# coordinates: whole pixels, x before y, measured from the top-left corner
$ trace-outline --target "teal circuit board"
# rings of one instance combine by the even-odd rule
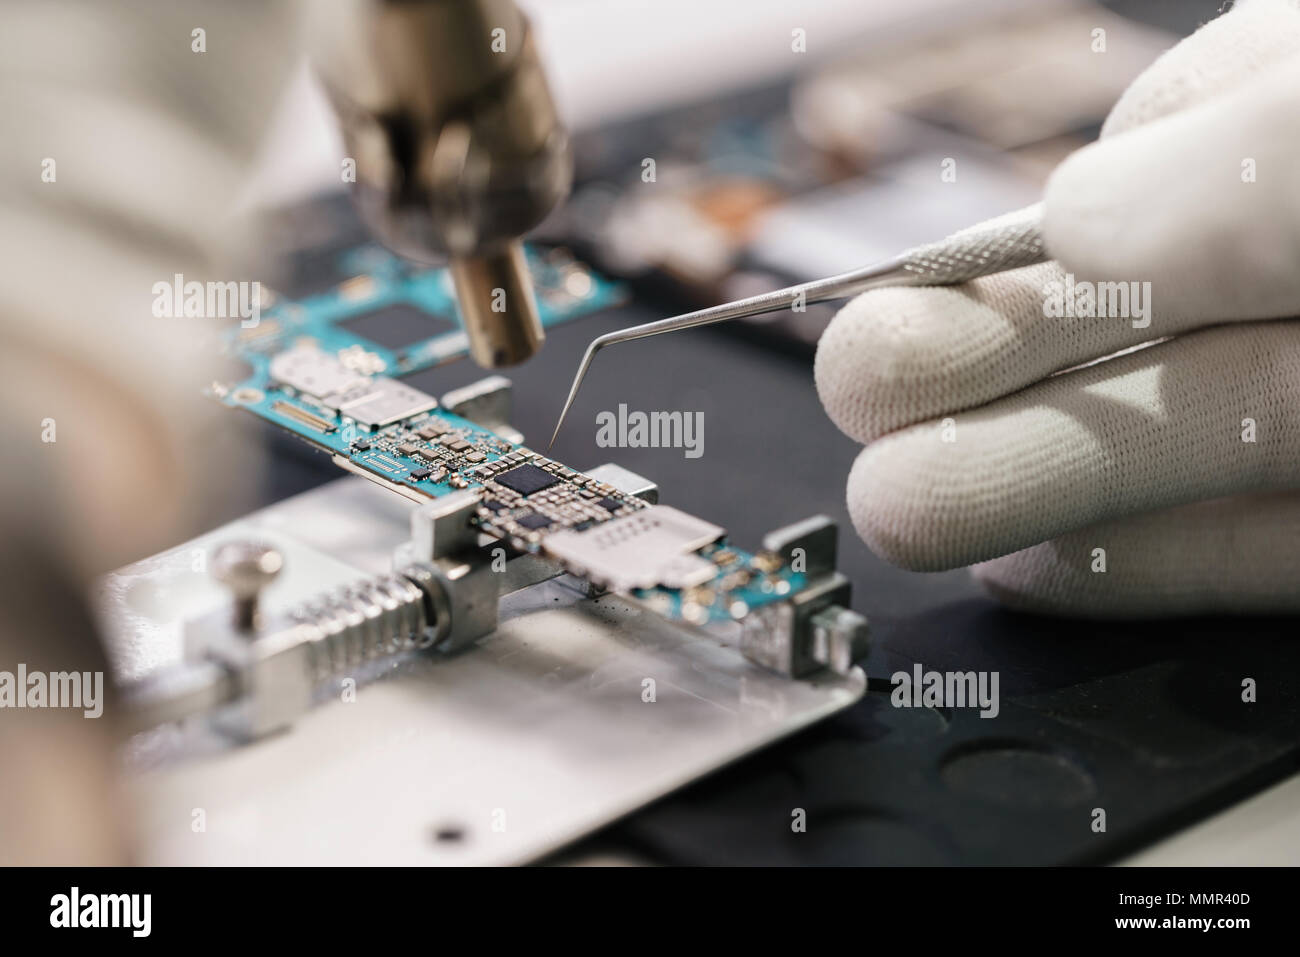
[[[270,356],[305,338],[315,341],[322,350],[340,355],[363,374],[406,375],[463,357],[468,353],[468,341],[459,318],[450,276],[447,269],[423,267],[400,258],[375,243],[339,252],[334,272],[346,278],[330,289],[296,301],[281,300],[264,292],[262,313],[256,324],[230,331],[225,343],[226,351],[250,362],[255,372],[265,372]],[[622,286],[594,273],[563,250],[527,248],[527,258],[535,283],[539,316],[544,327],[554,326],[622,302],[626,294]]]
[[[396,377],[465,356],[467,344],[446,270],[410,266],[378,247],[365,246],[341,254],[340,274],[349,276],[333,288],[296,301],[270,301],[256,326],[231,331],[222,344],[227,354],[243,361],[251,371],[242,381],[212,384],[211,394],[226,406],[251,412],[336,457],[339,463],[416,499],[466,492],[477,497],[471,522],[483,533],[521,551],[546,554],[577,574],[639,600],[662,615],[700,625],[743,618],[755,607],[784,599],[804,587],[806,577],[770,552],[751,554],[727,544],[723,530],[672,508],[648,503],[546,457],[439,406],[435,399]],[[618,302],[623,291],[562,252],[528,249],[543,325],[555,325]],[[396,308],[411,327],[401,338],[384,340],[366,325],[377,315],[391,323]]]

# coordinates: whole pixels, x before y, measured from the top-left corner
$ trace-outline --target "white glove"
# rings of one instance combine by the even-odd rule
[[[1044,198],[1046,245],[1058,261],[989,277],[955,288],[882,289],[857,297],[838,314],[819,343],[815,377],[826,412],[846,434],[867,444],[848,478],[848,502],[855,527],[874,552],[909,569],[938,570],[979,562],[972,572],[994,595],[1012,606],[1055,613],[1120,616],[1300,611],[1300,364],[1300,301],[1300,0],[1240,0],[1234,8],[1167,52],[1125,92],[1104,125],[1101,139],[1068,158],[1051,176]],[[1076,281],[1150,282],[1149,324],[1133,318],[1047,318],[1044,302],[1069,272]]]

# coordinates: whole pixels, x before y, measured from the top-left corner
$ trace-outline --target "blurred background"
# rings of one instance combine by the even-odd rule
[[[860,265],[1035,200],[1045,177],[1060,159],[1093,137],[1117,96],[1148,63],[1222,6],[1214,0],[1139,0],[1101,4],[1076,0],[917,0],[911,3],[818,1],[800,4],[797,13],[778,0],[743,4],[579,0],[525,1],[560,110],[575,139],[576,181],[571,200],[544,224],[536,239],[566,245],[604,272],[634,281],[639,294],[663,296],[673,308],[723,301],[793,278],[812,278]],[[339,189],[338,163],[344,152],[328,103],[303,61],[280,102],[245,201],[258,206],[283,204]],[[812,345],[826,320],[828,305],[805,315],[754,320],[776,334]],[[939,163],[960,156],[961,176],[936,191]],[[304,223],[280,220],[289,247],[304,240]],[[642,180],[646,159],[654,159],[655,187]],[[327,238],[330,224],[312,223]]]

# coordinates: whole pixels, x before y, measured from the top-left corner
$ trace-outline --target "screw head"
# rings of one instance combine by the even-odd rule
[[[215,550],[210,565],[212,575],[230,589],[238,599],[254,598],[262,589],[276,578],[283,568],[283,557],[277,549],[262,543],[247,541],[237,541],[223,544]]]

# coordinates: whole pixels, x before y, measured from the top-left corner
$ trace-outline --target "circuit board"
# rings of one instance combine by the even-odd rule
[[[224,342],[227,353],[244,361],[252,371],[242,382],[214,383],[210,392],[228,407],[246,410],[304,439],[359,472],[398,487],[411,498],[436,498],[465,491],[478,497],[470,522],[486,535],[518,551],[544,554],[597,585],[634,597],[662,615],[700,625],[744,618],[752,608],[788,597],[804,586],[804,576],[772,553],[751,554],[726,544],[724,529],[666,505],[653,505],[546,457],[439,406],[435,398],[393,377],[464,356],[468,347],[445,270],[410,267],[374,246],[343,254],[342,272],[356,274],[336,287],[301,300],[273,303],[256,327],[234,331]],[[543,323],[552,326],[617,301],[622,291],[567,257],[529,251]],[[454,323],[405,345],[385,345],[365,336],[365,321],[398,307],[411,311],[420,333],[441,317]]]
[[[337,253],[328,273],[345,278],[325,291],[290,302],[262,291],[262,318],[253,326],[231,330],[224,344],[228,353],[247,359],[256,372],[264,372],[272,355],[307,337],[361,374],[408,375],[467,355],[469,342],[460,321],[450,275],[446,269],[422,267],[399,258],[377,244],[367,244]],[[560,249],[543,250],[530,247],[525,251],[535,284],[539,316],[544,328],[557,325],[621,302],[625,295],[622,285],[604,279]]]

